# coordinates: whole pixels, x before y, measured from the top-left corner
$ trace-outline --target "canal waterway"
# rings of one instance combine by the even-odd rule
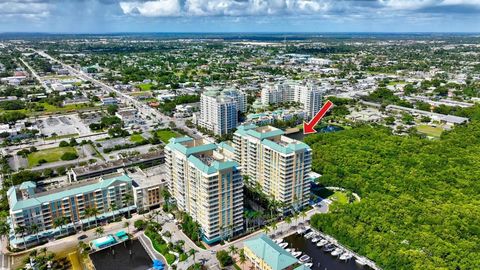
[[[321,248],[316,246],[316,244],[311,242],[311,239],[307,239],[300,235],[295,233],[289,236],[284,239],[285,242],[289,243],[288,248],[294,248],[311,257],[313,265],[311,268],[313,270],[371,270],[371,268],[367,266],[361,266],[356,263],[354,257],[348,261],[342,261],[337,258],[326,252]]]

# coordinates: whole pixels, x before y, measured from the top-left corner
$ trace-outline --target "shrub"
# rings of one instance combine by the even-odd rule
[[[231,256],[229,255],[227,251],[223,250],[221,250],[216,253],[216,256],[222,267],[225,267],[233,264],[233,260]]]
[[[59,145],[61,147],[67,147],[71,145],[66,141],[61,141]]]
[[[39,160],[38,161],[39,166],[41,164],[47,163],[47,160],[43,159],[41,159]]]
[[[147,224],[144,220],[136,220],[134,223],[134,227],[138,230],[144,230],[146,228]]]
[[[64,153],[61,157],[61,160],[67,161],[69,160],[73,160],[78,158],[78,155],[76,153],[72,152],[68,152]]]

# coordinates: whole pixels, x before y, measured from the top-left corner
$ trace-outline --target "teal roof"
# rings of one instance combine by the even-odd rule
[[[277,244],[272,241],[267,235],[261,234],[260,236],[254,239],[249,240],[245,241],[245,246],[247,246],[256,256],[260,258],[271,267],[272,270],[282,270],[298,262],[296,258],[294,257],[288,252]]]
[[[306,144],[302,142],[297,141],[296,143],[289,143],[288,145],[284,146],[280,145],[273,141],[266,139],[261,142],[261,143],[277,152],[283,153],[284,154],[288,154],[293,153],[297,151],[301,151],[306,150],[311,148]]]
[[[284,134],[284,131],[283,131],[279,129],[274,129],[270,131],[266,132],[259,132],[256,130],[257,126],[253,124],[248,124],[250,125],[243,125],[238,127],[236,132],[234,133],[242,136],[249,135],[262,140],[263,139],[269,138],[282,135]]]
[[[215,150],[217,147],[214,143],[201,145],[192,147],[188,147],[182,144],[183,142],[192,141],[193,141],[193,139],[189,137],[183,137],[181,138],[174,138],[170,139],[168,144],[167,145],[169,148],[177,150],[182,153],[188,156],[192,154],[198,153]]]
[[[82,194],[92,192],[98,189],[105,189],[113,184],[118,181],[123,182],[131,183],[132,179],[128,175],[123,174],[123,175],[106,179],[87,185],[76,187],[72,186],[72,188],[53,193],[46,194],[42,196],[38,196],[34,194],[31,198],[24,200],[18,200],[17,195],[13,186],[8,192],[10,207],[12,211],[21,210],[25,208],[29,208],[39,206],[44,203],[47,203],[53,201],[60,200],[66,197],[74,196],[78,194]]]
[[[234,146],[233,148],[230,144],[229,144],[225,142],[221,142],[218,144],[220,148],[223,148],[231,152],[235,152]]]
[[[28,181],[21,183],[22,184],[18,187],[21,189],[23,189],[36,188],[36,184],[33,182],[31,181]]]
[[[310,268],[302,264],[299,264],[301,265],[297,267],[293,270],[312,270]]]
[[[230,160],[224,162],[214,161],[209,165],[208,165],[204,163],[198,158],[192,155],[188,157],[188,161],[190,161],[196,168],[200,170],[206,174],[213,174],[219,171],[231,168],[238,167],[238,163],[234,161],[230,161]]]

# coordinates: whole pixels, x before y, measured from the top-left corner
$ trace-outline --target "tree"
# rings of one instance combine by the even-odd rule
[[[104,228],[102,227],[97,227],[95,230],[95,234],[98,236],[102,236],[104,233]]]
[[[238,250],[233,244],[229,247],[228,251],[231,256],[233,256],[237,254]]]
[[[67,161],[77,159],[78,157],[78,155],[76,153],[72,152],[66,152],[61,156],[61,160]]]
[[[193,257],[193,261],[195,265],[195,255],[197,251],[194,249],[190,249],[188,253],[190,257],[191,256]]]
[[[113,219],[114,221],[115,219],[115,212],[118,208],[116,204],[113,202],[110,204],[110,211],[112,211]]]
[[[23,239],[24,245],[24,247],[25,251],[27,249],[25,235],[27,231],[27,228],[23,226],[16,226],[14,230],[16,235],[20,234]]]
[[[130,226],[130,222],[126,221],[125,220],[123,227],[126,228],[127,228],[127,233],[130,234],[129,228]]]
[[[31,225],[30,224],[29,231],[32,233],[36,235],[37,240],[37,244],[41,243],[40,242],[38,234],[39,230],[39,228],[38,224],[35,223]]]
[[[216,256],[221,266],[224,267],[228,266],[233,264],[233,260],[230,255],[229,255],[227,251],[223,250],[221,250],[216,253]]]
[[[239,253],[239,262],[242,266],[242,269],[244,269],[244,266],[246,261],[246,257],[244,251],[244,249],[241,249]]]
[[[127,207],[128,207],[127,214],[127,218],[130,218],[130,206],[133,202],[134,197],[133,196],[131,193],[126,193],[124,198],[124,202]]]
[[[107,112],[111,115],[115,115],[115,114],[118,110],[118,105],[111,105],[107,106]]]
[[[86,209],[85,208],[85,213],[87,217],[95,217],[95,226],[98,227],[97,215],[99,214],[99,210],[95,207],[91,207]]]
[[[62,217],[58,217],[60,218],[56,218],[53,223],[53,227],[56,228],[60,228],[60,235],[62,234],[62,230],[64,223],[64,221]]]

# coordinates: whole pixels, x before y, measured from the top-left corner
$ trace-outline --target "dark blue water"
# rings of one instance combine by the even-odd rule
[[[327,126],[325,126],[316,128],[318,134],[319,133],[328,133],[335,132],[343,130],[343,128],[339,126],[329,125]],[[295,139],[301,141],[306,137],[304,136],[309,136],[303,134],[303,131],[300,131],[300,132],[289,134],[287,136],[293,139]]]
[[[354,258],[346,262],[342,261],[328,253],[323,251],[322,248],[316,246],[316,243],[312,243],[310,239],[305,239],[302,235],[294,234],[285,238],[284,240],[289,243],[289,248],[292,247],[311,257],[313,265],[311,268],[313,270],[371,270],[371,268],[367,266],[361,266],[356,263]]]
[[[145,270],[151,268],[153,264],[151,259],[138,240],[128,241],[127,241],[97,252],[90,254],[90,257],[94,265],[96,270]]]

